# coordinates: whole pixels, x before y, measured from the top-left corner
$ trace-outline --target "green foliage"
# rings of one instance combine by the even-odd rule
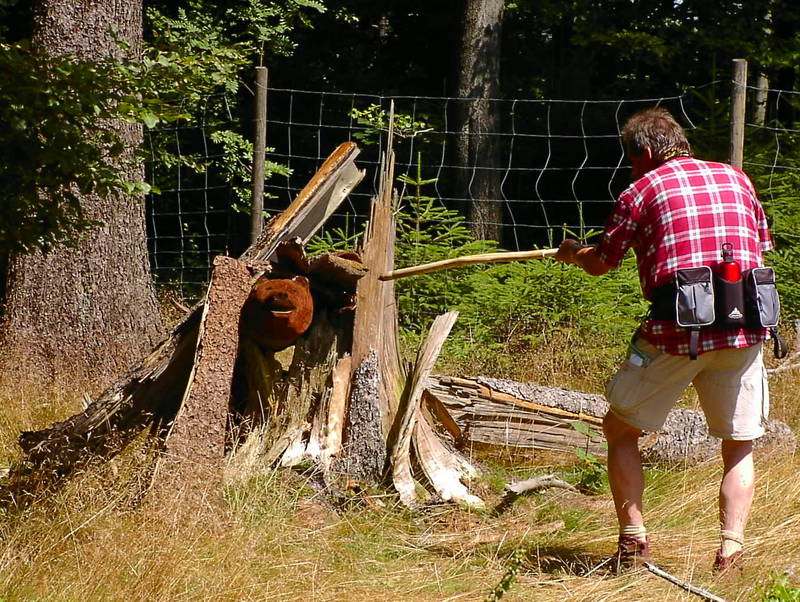
[[[241,59],[235,50],[204,55],[150,47],[140,61],[118,60],[110,57],[95,61],[81,60],[71,56],[47,57],[31,52],[23,45],[2,44],[0,48],[0,103],[1,191],[8,207],[0,219],[0,247],[6,251],[28,252],[36,249],[47,250],[57,243],[74,244],[81,234],[98,224],[85,217],[81,204],[83,195],[95,194],[102,197],[114,193],[136,194],[149,192],[149,186],[142,182],[127,182],[120,177],[121,168],[138,160],[136,154],[122,144],[116,126],[117,120],[143,124],[150,129],[160,123],[192,118],[188,108],[197,103],[222,82],[233,79]]]
[[[156,6],[148,9],[147,14],[152,23],[154,40],[163,39],[171,49],[186,44],[201,52],[214,52],[228,48],[237,48],[247,60],[257,59],[258,64],[263,64],[264,55],[267,51],[279,55],[289,56],[295,48],[291,35],[298,27],[311,27],[309,14],[325,12],[325,3],[313,0],[290,0],[284,1],[250,0],[234,3],[218,3],[207,0],[188,0],[185,7],[179,7],[174,16],[170,16],[166,8],[159,10]]]
[[[766,140],[752,139],[748,141],[747,156],[749,174],[761,196],[761,200],[771,222],[771,229],[776,249],[768,254],[765,261],[775,269],[778,288],[781,296],[782,318],[785,322],[800,317],[800,291],[796,285],[800,278],[800,178],[800,138],[797,134],[782,133],[778,142],[773,135]],[[772,167],[779,156],[779,168]]]
[[[646,311],[633,258],[628,258],[621,268],[599,278],[593,277],[574,267],[546,260],[466,267],[420,275],[395,281],[401,333],[412,347],[435,316],[455,308],[461,313],[445,350],[445,355],[457,361],[485,353],[495,357],[521,346],[531,348],[547,343],[561,331],[576,331],[576,336],[594,338],[609,347],[622,346]],[[398,268],[496,250],[496,242],[475,240],[459,211],[444,207],[438,199],[426,193],[437,179],[424,177],[418,154],[416,172],[398,177],[406,191],[396,212],[397,230],[395,253]],[[334,231],[317,238],[311,246],[314,253],[344,248],[357,239],[359,233]],[[375,112],[381,118],[368,120],[369,128],[380,129],[386,116]],[[397,115],[401,123],[407,123],[403,115]],[[411,129],[426,126],[421,121]]]
[[[353,137],[364,145],[372,145],[378,143],[382,134],[388,132],[390,116],[388,111],[384,110],[378,105],[373,104],[362,110],[355,108],[351,109],[350,116],[356,120],[358,124],[363,125],[363,129],[354,133]],[[414,120],[410,116],[402,114],[394,114],[392,123],[394,135],[403,138],[419,135],[431,130],[425,121]]]
[[[211,133],[210,138],[213,142],[220,144],[222,148],[222,158],[216,159],[225,181],[229,183],[237,199],[232,203],[232,207],[236,212],[249,213],[251,209],[250,203],[252,196],[251,179],[253,144],[239,133],[224,129],[220,129]],[[274,174],[286,176],[291,175],[291,170],[284,165],[266,160],[264,167],[264,177],[266,181]],[[266,153],[273,152],[274,149],[267,148]]]
[[[501,264],[476,271],[469,277],[468,290],[456,307],[461,311],[460,321],[477,341],[487,343],[509,343],[513,339],[534,345],[547,339],[557,329],[576,329],[583,335],[604,340],[608,343],[621,343],[628,337],[646,310],[646,303],[642,300],[633,258],[624,260],[622,267],[601,277],[592,277],[576,267],[544,260]]]
[[[68,57],[47,59],[33,54],[23,45],[0,44],[0,193],[5,207],[0,214],[0,251],[30,251],[34,249],[48,249],[57,243],[74,243],[80,234],[95,226],[96,222],[86,217],[80,205],[81,195],[92,194],[106,195],[124,188],[112,163],[123,155],[124,149],[111,127],[102,120],[113,113],[116,90],[109,90],[106,84],[109,74],[107,65],[72,60]]]
[[[592,495],[602,492],[607,488],[608,482],[608,473],[607,466],[595,456],[582,448],[574,448],[579,461],[575,468],[576,474],[576,485],[581,492]],[[569,422],[575,430],[585,436],[598,440],[600,436],[584,422],[576,421]]]
[[[307,245],[307,249],[311,255],[321,254],[321,253],[337,251],[352,250],[357,246],[358,241],[363,234],[363,231],[351,231],[350,220],[347,220],[344,227],[336,227],[325,230],[311,239]]]
[[[770,581],[765,585],[756,587],[759,602],[800,602],[800,588],[790,585],[788,574],[773,575]]]
[[[445,207],[436,199],[423,193],[423,187],[433,184],[436,180],[423,178],[419,158],[415,176],[402,175],[398,179],[409,186],[409,193],[403,196],[397,217],[396,263],[401,268],[466,255],[486,252],[494,248],[494,242],[474,240],[461,215],[456,211]],[[399,314],[402,326],[418,331],[423,330],[436,314],[458,306],[462,297],[470,292],[470,272],[466,270],[449,270],[444,273],[432,273],[399,280],[396,285]]]
[[[145,182],[126,181],[119,175],[142,158],[137,149],[126,149],[115,125],[121,120],[152,128],[179,120],[194,123],[202,119],[214,142],[222,146],[220,166],[223,177],[233,185],[241,206],[249,201],[249,165],[252,147],[240,134],[221,127],[222,115],[231,108],[220,101],[209,100],[210,93],[221,89],[232,94],[238,91],[239,72],[247,63],[247,57],[270,48],[283,53],[291,51],[290,32],[298,23],[307,23],[306,10],[324,11],[322,3],[311,0],[294,0],[282,3],[252,0],[235,7],[220,8],[200,0],[193,0],[172,19],[152,8],[147,12],[154,32],[140,60],[119,60],[109,57],[93,61],[68,56],[46,57],[31,52],[26,44],[0,44],[0,190],[7,208],[0,216],[0,253],[47,250],[56,244],[73,245],[97,223],[86,216],[80,200],[86,195],[135,194],[147,193],[150,188]],[[156,137],[147,157],[164,167],[181,163],[200,173],[209,166],[190,153],[173,154]],[[286,173],[286,169],[268,162],[267,173]]]

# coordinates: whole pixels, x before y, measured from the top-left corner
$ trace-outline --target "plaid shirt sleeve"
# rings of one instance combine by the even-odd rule
[[[770,251],[774,248],[774,244],[772,240],[766,216],[762,206],[758,199],[756,194],[750,183],[752,191],[753,190],[754,208],[758,231],[762,252]]]
[[[618,267],[627,251],[632,245],[637,229],[637,213],[635,201],[636,195],[633,187],[629,187],[620,196],[614,205],[612,212],[607,220],[598,245],[598,257],[605,263],[613,267]]]

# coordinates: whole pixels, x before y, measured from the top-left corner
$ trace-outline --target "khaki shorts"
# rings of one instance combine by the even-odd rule
[[[769,398],[766,374],[762,359],[761,344],[739,349],[724,349],[703,353],[695,361],[686,356],[675,356],[662,352],[638,336],[633,343],[640,353],[633,352],[607,386],[606,395],[614,414],[627,424],[646,431],[660,431],[669,412],[691,382],[695,387],[712,436],[735,440],[753,440],[764,434],[762,422],[768,417]]]

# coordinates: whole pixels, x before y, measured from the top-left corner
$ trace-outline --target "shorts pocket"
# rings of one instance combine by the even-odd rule
[[[642,386],[645,378],[647,367],[636,364],[629,359],[627,359],[606,386],[606,397],[611,407],[623,411],[634,409],[641,401]]]

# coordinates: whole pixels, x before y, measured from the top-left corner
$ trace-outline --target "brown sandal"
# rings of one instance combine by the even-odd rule
[[[713,573],[720,576],[731,573],[733,571],[742,571],[743,557],[743,551],[741,550],[735,552],[728,556],[722,556],[722,550],[717,550],[715,559],[712,570]]]
[[[643,541],[632,535],[619,535],[617,552],[612,557],[612,565],[617,571],[639,567],[642,561],[646,561],[650,559],[649,544],[649,536]]]

